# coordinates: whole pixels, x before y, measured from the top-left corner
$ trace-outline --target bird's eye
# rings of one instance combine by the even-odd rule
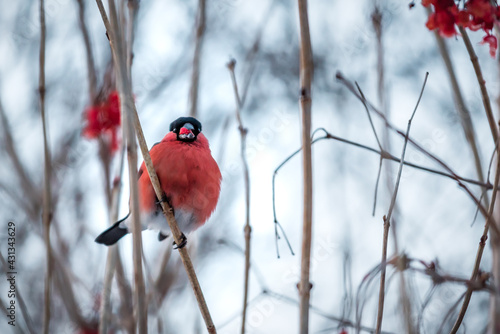
[[[174,127],[172,131],[175,132],[178,130],[175,128]]]

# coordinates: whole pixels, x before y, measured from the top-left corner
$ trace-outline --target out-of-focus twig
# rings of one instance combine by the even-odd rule
[[[248,129],[244,127],[242,120],[241,113],[242,102],[241,102],[236,79],[235,74],[235,68],[236,62],[233,58],[227,65],[232,81],[236,105],[235,112],[241,139],[241,156],[244,174],[245,194],[245,206],[246,208],[244,233],[245,237],[245,258],[244,281],[244,293],[242,315],[242,319],[241,334],[245,333],[247,306],[249,286],[250,260],[251,233],[252,229],[250,223],[250,181],[249,168],[246,153],[246,140]]]
[[[145,289],[144,278],[142,268],[142,239],[139,213],[138,192],[138,188],[136,175],[137,167],[137,150],[135,138],[135,131],[133,123],[132,109],[134,105],[128,67],[127,65],[126,42],[124,38],[123,27],[124,22],[119,21],[117,11],[114,0],[109,0],[109,21],[101,0],[97,0],[97,4],[99,8],[104,24],[108,34],[115,67],[117,82],[117,86],[120,93],[121,112],[124,136],[127,145],[131,203],[133,254],[134,280],[135,284],[134,297],[135,312],[137,320],[137,325],[139,333],[147,333],[147,306],[145,302]]]
[[[21,202],[28,202],[34,207],[29,207],[29,205],[25,204],[29,211],[32,217],[39,215],[40,200],[37,195],[36,187],[26,170],[22,164],[19,156],[16,150],[12,134],[12,130],[9,124],[3,105],[0,100],[0,118],[2,126],[2,143],[8,156],[9,156],[13,164],[12,170],[16,173],[20,181],[23,196],[27,196],[27,200]]]
[[[476,198],[467,186],[463,183],[461,178],[443,161],[423,147],[410,137],[409,136],[408,142],[414,146],[418,150],[438,164],[446,170],[450,174],[454,177],[451,177],[456,180],[458,184],[473,200],[478,206],[481,213],[484,217],[488,217],[487,210]],[[387,119],[383,113],[382,113],[367,100],[362,98],[362,97],[348,80],[339,72],[337,72],[336,77],[349,91],[361,101],[365,101],[369,108],[384,121],[386,127],[395,132],[400,136],[405,137],[405,133],[397,128]],[[495,223],[492,223],[491,225],[496,234],[500,236],[500,232]],[[478,181],[474,181],[469,183],[480,185],[483,184]],[[490,217],[490,218],[494,222],[494,218]],[[488,188],[491,185],[487,185]]]
[[[119,250],[117,246],[112,246],[108,249],[102,293],[102,299],[100,311],[99,328],[99,333],[104,334],[108,332],[108,328],[110,317],[111,303],[110,299],[111,293],[111,286],[117,263],[121,261],[119,254]],[[119,206],[121,195],[121,188],[124,163],[125,147],[122,147],[119,165],[119,171],[112,186],[106,181],[106,188],[112,187],[109,197],[108,206],[110,225],[117,221],[118,217]],[[137,1],[128,1],[129,15],[130,24],[128,26],[128,39],[126,56],[128,69],[130,70],[132,63],[132,49],[134,33],[135,21],[138,5]],[[131,78],[130,71],[127,75]],[[126,327],[130,328],[127,323]],[[109,168],[104,164],[105,168]]]
[[[132,289],[126,277],[121,259],[119,251],[117,253],[115,276],[121,300],[119,312],[120,312],[121,322],[126,329],[129,334],[136,334],[136,319],[130,316],[133,312]]]
[[[384,159],[390,160],[398,163],[402,162],[400,158],[396,157],[385,151],[381,151],[363,144],[333,135],[322,128],[319,128],[314,131],[316,132],[320,130],[325,132],[324,136],[316,138],[311,142],[314,144],[319,141],[327,139],[331,139],[349,145],[363,149],[377,154]],[[410,167],[454,180],[457,182],[462,182],[478,186],[485,190],[494,188],[490,183],[482,183],[476,180],[463,177],[456,174],[448,173],[406,161],[402,161],[404,165]],[[276,213],[275,196],[276,191],[275,190],[276,176],[278,172],[288,161],[299,153],[303,148],[299,148],[285,159],[274,171],[272,184],[273,194],[272,193],[273,201],[273,211],[275,222],[276,224],[278,222]],[[471,198],[477,206],[480,201],[476,197],[472,195]],[[488,213],[484,211],[480,211],[485,215]],[[478,206],[479,211],[484,207]],[[279,225],[280,229],[281,225]]]
[[[256,34],[252,47],[248,52],[245,58],[243,83],[241,87],[241,104],[245,106],[246,98],[247,98],[250,85],[256,66],[263,34],[265,28],[270,18],[277,0],[273,0],[269,5],[268,8],[259,25],[259,28]]]
[[[310,263],[312,239],[312,164],[311,149],[312,145],[311,140],[311,106],[312,102],[311,93],[314,66],[312,49],[310,37],[307,4],[307,0],[298,0],[298,4],[300,36],[300,104],[302,128],[301,133],[303,153],[303,220],[302,243],[301,270],[300,281],[298,285],[300,303],[299,304],[299,320],[300,324],[299,331],[302,334],[307,334],[309,327],[309,309],[310,291],[312,287],[310,281]]]
[[[381,266],[381,274],[379,295],[379,299],[377,320],[376,333],[380,333],[382,324],[384,304],[385,290],[386,262],[387,256],[388,236],[391,218],[395,206],[404,163],[403,162],[405,157],[407,144],[412,121],[414,117],[424,91],[428,76],[428,72],[426,74],[423,85],[415,108],[408,122],[406,133],[401,156],[398,173],[393,194],[391,200],[389,209],[387,214],[384,218],[384,231],[383,246]]]
[[[476,138],[471,115],[465,103],[455,72],[449,52],[444,39],[439,33],[438,29],[434,30],[435,37],[449,77],[451,86],[453,93],[454,102],[457,110],[466,139],[473,154],[477,174],[480,182],[484,182],[484,177],[481,162],[478,144]],[[485,196],[485,205],[488,206],[488,201]],[[427,11],[431,11],[429,7]]]
[[[475,52],[471,42],[465,29],[460,25],[458,25],[460,33],[463,37],[464,43],[468,52],[477,78],[481,93],[483,104],[490,128],[492,135],[494,143],[497,143],[498,139],[498,130],[496,122],[493,114],[489,97],[486,87],[485,82],[479,63],[478,58]]]
[[[130,81],[132,82],[132,78],[131,71],[134,53],[133,55],[133,46],[135,38],[136,25],[135,23],[139,9],[139,0],[127,0],[127,4],[129,15],[129,23],[127,26],[127,36],[126,53],[128,76]]]
[[[108,328],[111,306],[110,298],[111,294],[111,286],[117,260],[120,261],[118,254],[119,248],[115,245],[110,247],[109,247],[106,260],[106,265],[101,300],[102,300],[100,309],[99,330],[99,334],[105,334],[108,332]],[[121,195],[122,182],[121,181],[123,172],[125,148],[122,148],[119,166],[119,172],[113,183],[111,193],[111,202],[109,208],[108,207],[109,215],[110,225],[117,221],[118,217],[119,206]]]
[[[89,97],[89,102],[93,103],[96,96],[96,84],[97,86],[96,72],[94,60],[92,50],[90,38],[87,26],[85,22],[85,5],[83,0],[77,0],[79,12],[79,26],[82,33],[83,38],[85,46],[88,74]]]
[[[377,63],[377,74],[378,78],[377,89],[377,93],[381,111],[389,120],[391,115],[387,96],[388,95],[385,80],[384,49],[383,37],[385,31],[383,23],[384,21],[384,15],[381,9],[381,1],[375,1],[374,10],[372,14],[372,24],[374,28],[376,37]],[[399,276],[399,281],[400,301],[402,305],[401,310],[403,317],[407,334],[413,334],[415,330],[413,323],[411,305],[406,279],[403,272],[398,272]],[[394,218],[388,223],[392,225],[391,233],[392,231],[394,250],[395,254],[399,254],[398,229],[398,218],[397,220],[398,207],[396,206],[394,210]],[[391,143],[389,129],[383,126],[382,137],[383,146],[386,151],[391,151]],[[386,177],[386,184],[389,192],[395,188],[391,177]],[[385,164],[386,175],[393,175],[392,164]],[[380,176],[383,160],[382,157],[379,162],[379,169],[377,177],[377,187]],[[375,216],[376,202],[376,198],[378,190],[376,186],[375,191],[374,205],[372,215]]]
[[[199,88],[200,68],[202,48],[203,44],[206,21],[206,0],[199,0],[198,5],[196,20],[196,24],[195,45],[192,66],[191,84],[189,94],[189,101],[190,105],[189,110],[189,115],[196,118],[198,111],[198,94]]]
[[[482,236],[481,236],[477,252],[473,270],[471,276],[471,281],[477,278],[483,253],[486,243],[488,237],[489,227],[496,223],[492,222],[492,217],[494,210],[498,191],[494,190],[492,194],[492,197],[486,218],[486,220]],[[466,292],[462,306],[456,321],[450,333],[455,334],[460,327],[468,307],[472,294],[474,290],[469,288]],[[499,142],[497,140],[496,144],[495,149],[497,153],[496,157],[497,161],[495,177],[494,184],[494,189],[497,189],[500,183],[500,156],[498,153]]]
[[[51,190],[51,156],[48,141],[48,131],[45,108],[45,49],[46,33],[44,0],[40,0],[40,6],[39,10],[40,20],[40,33],[41,37],[40,41],[39,64],[39,87],[38,87],[43,133],[44,155],[44,176],[43,199],[43,212],[42,216],[44,235],[46,250],[46,270],[44,296],[43,327],[42,332],[45,334],[49,334],[50,318],[52,268],[52,261],[50,237],[50,226],[52,215]]]

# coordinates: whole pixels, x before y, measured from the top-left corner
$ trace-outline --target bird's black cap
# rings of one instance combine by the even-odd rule
[[[196,132],[198,133],[202,131],[202,126],[200,122],[196,119],[192,117],[181,117],[173,121],[170,125],[170,131],[172,131],[177,133],[184,124],[189,123],[193,125],[195,129]]]

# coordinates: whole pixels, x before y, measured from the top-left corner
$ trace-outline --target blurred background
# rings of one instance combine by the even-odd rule
[[[198,1],[141,1],[136,15],[132,80],[137,108],[149,148],[164,137],[171,122],[194,108],[191,92],[195,46],[199,43],[199,81],[195,112],[223,174],[222,193],[217,209],[205,226],[188,236],[188,245],[218,333],[235,333],[240,330],[243,299],[245,199],[239,135],[231,77],[226,65],[234,57],[237,82],[244,99],[240,114],[248,131],[247,152],[250,176],[251,267],[247,333],[295,333],[298,327],[298,291],[302,222],[302,165],[300,153],[282,167],[276,177],[276,214],[296,255],[292,255],[283,237],[277,242],[281,257],[277,259],[272,194],[272,175],[279,164],[300,147],[298,15],[295,1],[207,0],[202,36],[197,35],[201,14]],[[53,168],[51,181],[53,206],[51,234],[54,257],[51,333],[94,333],[98,327],[107,249],[93,240],[109,224],[108,191],[120,174],[121,150],[110,152],[107,140],[84,137],[88,108],[103,102],[113,87],[109,42],[95,1],[46,0],[46,109]],[[330,134],[379,149],[364,106],[335,76],[339,70],[347,80],[358,83],[367,99],[385,113],[393,124],[404,131],[419,96],[426,72],[430,75],[411,129],[412,137],[463,177],[478,179],[475,166],[454,102],[453,93],[434,33],[426,28],[427,13],[418,1],[412,9],[409,1],[308,1],[314,64],[312,128],[325,128]],[[377,311],[379,276],[375,270],[381,260],[383,215],[387,214],[399,164],[384,160],[378,190],[376,209],[372,216],[379,161],[379,155],[335,140],[322,140],[313,145],[313,228],[310,333],[356,333],[355,323],[374,329]],[[25,310],[17,309],[17,327],[9,326],[5,317],[0,323],[1,333],[29,333],[41,329],[44,298],[45,252],[41,214],[43,182],[43,140],[38,96],[39,2],[30,0],[14,2],[0,0],[0,246],[4,258],[7,251],[7,225],[10,220],[16,224],[17,291],[25,302]],[[396,250],[414,259],[437,264],[442,272],[465,280],[470,276],[485,218],[476,214],[477,206],[455,180],[405,166],[402,176],[389,241],[389,259]],[[149,333],[205,333],[205,328],[177,252],[171,250],[171,240],[159,243],[155,232],[145,231],[143,235]],[[411,319],[414,332],[428,333],[449,332],[466,288],[463,283],[436,284],[424,273],[409,269],[401,274],[389,265],[383,330],[393,333],[407,332],[406,319]],[[483,171],[486,175],[494,147],[474,71],[461,37],[446,39],[463,97],[474,125]],[[131,235],[119,242],[120,269],[112,283],[110,333],[130,333],[133,276]],[[480,45],[484,32],[469,33],[481,65],[496,116],[500,86],[498,64],[485,45]],[[488,325],[489,293],[475,292],[461,330],[480,334]],[[382,120],[372,113],[375,128],[385,148],[393,155],[400,156],[404,138],[386,129]],[[408,161],[438,170],[444,169],[410,144],[405,155]],[[128,172],[125,164],[118,217],[128,213]],[[0,282],[0,299],[3,311],[8,303],[8,282],[3,278]],[[492,270],[491,250],[488,243],[481,266],[484,271]],[[401,282],[410,304],[409,311],[401,306]],[[482,188],[468,183],[469,190],[479,199]],[[95,73],[94,92],[91,83],[91,72]],[[127,12],[127,1],[119,2]]]

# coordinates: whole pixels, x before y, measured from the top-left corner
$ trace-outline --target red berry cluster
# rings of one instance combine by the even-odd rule
[[[422,0],[422,5],[425,7],[433,6],[434,12],[430,15],[426,25],[429,30],[437,29],[442,37],[452,37],[458,34],[454,25],[458,25],[463,27],[475,31],[482,29],[487,33],[480,44],[488,44],[490,48],[490,56],[495,57],[498,43],[496,37],[491,33],[495,23],[499,24],[500,16],[500,12],[499,8],[488,0],[472,0],[464,1],[463,9],[459,9],[454,0]]]
[[[107,101],[91,106],[85,110],[86,125],[83,131],[83,135],[88,138],[96,138],[100,136],[107,137],[110,141],[110,147],[112,152],[115,152],[118,148],[118,132],[121,122],[119,93],[116,91],[112,91],[108,96]]]

